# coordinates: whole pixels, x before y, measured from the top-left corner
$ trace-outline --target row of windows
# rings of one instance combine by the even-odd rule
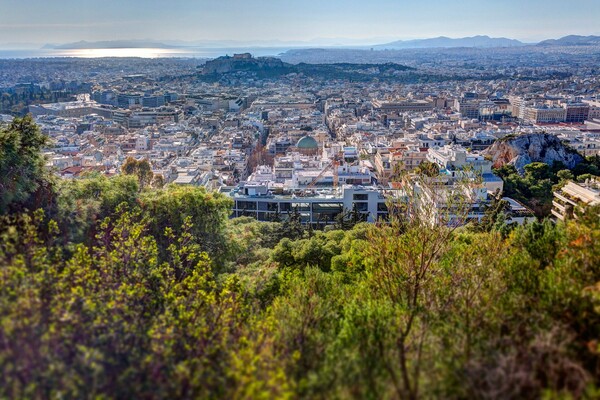
[[[250,217],[255,218],[260,221],[274,221],[278,220],[281,221],[286,219],[289,214],[279,215],[277,213],[269,212],[259,212],[247,210],[243,211],[237,211],[231,216],[236,217]],[[341,211],[338,211],[334,213],[312,213],[312,222],[333,223]],[[300,218],[302,222],[307,223],[311,221],[311,214],[307,212],[300,212]]]
[[[253,212],[257,211],[276,212],[278,211],[283,212],[302,211],[311,211],[311,203],[282,203],[264,202],[236,201],[236,209],[240,211],[249,211]],[[325,213],[329,214],[341,212],[344,208],[343,203],[312,203],[312,211],[316,213]],[[368,211],[370,203],[357,201],[353,203],[358,211]],[[387,205],[383,202],[379,202],[377,205],[378,212],[387,212]],[[355,200],[368,199],[368,195],[364,194],[365,195],[355,195]],[[367,196],[367,198],[361,197],[363,196]]]
[[[311,203],[287,203],[265,202],[244,201],[236,201],[236,209],[241,210],[258,211],[277,211],[279,206],[279,211],[285,212],[294,210],[305,211],[310,211],[311,207]],[[343,203],[313,203],[313,209],[319,208],[343,208]]]

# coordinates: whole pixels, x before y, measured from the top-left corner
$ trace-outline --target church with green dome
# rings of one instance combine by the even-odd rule
[[[298,151],[304,154],[317,154],[319,149],[319,145],[316,139],[312,137],[307,135],[299,139],[296,145]]]

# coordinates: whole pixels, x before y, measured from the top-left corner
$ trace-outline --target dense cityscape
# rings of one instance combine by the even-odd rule
[[[230,0],[226,2],[75,0],[17,2],[0,0],[0,399],[600,399],[600,59],[599,2],[542,0],[392,2]]]
[[[119,174],[128,158],[149,162],[154,178],[164,184],[203,186],[209,190],[229,194],[234,200],[232,217],[249,216],[268,222],[298,210],[304,224],[320,225],[333,224],[342,213],[357,210],[365,221],[375,222],[388,216],[386,202],[406,195],[400,180],[420,169],[422,162],[435,164],[449,191],[466,179],[452,172],[470,167],[473,182],[483,177],[483,187],[474,195],[468,220],[482,218],[495,192],[504,193],[503,180],[491,171],[515,161],[522,174],[524,165],[531,162],[562,163],[559,169],[572,169],[583,160],[567,156],[568,150],[576,150],[582,157],[597,156],[600,148],[600,83],[596,73],[599,45],[585,46],[543,46],[546,51],[526,52],[520,47],[472,51],[495,55],[492,60],[479,54],[458,64],[450,49],[437,52],[437,66],[424,61],[432,51],[403,56],[407,66],[390,62],[370,64],[374,51],[363,51],[357,63],[323,63],[314,59],[314,50],[293,50],[281,58],[253,57],[249,52],[211,60],[179,59],[68,59],[4,60],[2,98],[3,120],[29,112],[52,144],[44,150],[50,167],[63,178],[79,178],[92,170],[109,176]],[[557,138],[562,151],[531,156],[531,148],[516,149],[523,154],[506,159],[497,148],[508,138],[519,136],[536,139],[542,148],[550,146],[549,135]],[[531,199],[506,197],[508,219],[521,223],[534,216],[550,216],[552,207],[527,206]],[[597,203],[598,194],[583,171],[578,183]],[[321,59],[344,61],[349,51],[322,51]],[[434,207],[444,214],[444,205],[431,197],[425,208]],[[281,60],[306,58],[309,63],[289,64]],[[516,54],[522,54],[518,69],[509,64]],[[564,210],[558,203],[552,215],[562,219]],[[567,54],[571,62],[549,62]]]

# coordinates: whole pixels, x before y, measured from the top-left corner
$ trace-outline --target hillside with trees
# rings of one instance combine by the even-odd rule
[[[57,180],[46,170],[40,151],[46,141],[28,117],[0,129],[0,398],[376,398],[403,399],[436,398],[530,399],[545,398],[598,398],[600,387],[600,209],[589,209],[576,220],[554,223],[544,219],[521,227],[507,225],[499,218],[461,227],[432,224],[425,218],[392,215],[388,224],[366,224],[349,218],[322,232],[301,225],[297,218],[263,224],[247,218],[230,219],[231,199],[199,188],[155,184],[144,163],[129,161],[120,176],[90,175],[78,180]],[[542,166],[532,166],[521,179],[553,186],[554,176]],[[517,180],[510,190],[528,195]],[[561,169],[553,173],[560,179],[570,178]]]

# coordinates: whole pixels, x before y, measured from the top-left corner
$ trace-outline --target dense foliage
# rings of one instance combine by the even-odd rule
[[[392,218],[389,224],[378,226],[363,223],[318,231],[303,228],[297,221],[261,223],[245,218],[229,220],[230,199],[195,187],[140,188],[137,176],[107,177],[92,175],[84,179],[53,185],[51,199],[35,210],[16,207],[0,216],[0,398],[492,398],[593,398],[600,395],[600,231],[599,210],[592,209],[575,221],[556,224],[546,221],[503,230],[501,220],[471,228],[454,228]]]
[[[569,180],[575,180],[583,182],[593,176],[600,176],[600,156],[591,156],[577,166],[572,170],[567,169],[562,163],[556,162],[551,166],[541,162],[535,162],[525,166],[525,173],[521,176],[514,166],[508,164],[494,171],[504,180],[504,193],[505,195],[516,199],[526,204],[541,218],[549,216],[552,205],[553,191],[565,184]]]
[[[0,214],[7,212],[25,204],[32,206],[48,193],[48,187],[52,184],[44,167],[45,161],[40,151],[47,142],[47,138],[42,134],[29,116],[22,118],[17,118],[8,126],[4,127],[0,126]]]

